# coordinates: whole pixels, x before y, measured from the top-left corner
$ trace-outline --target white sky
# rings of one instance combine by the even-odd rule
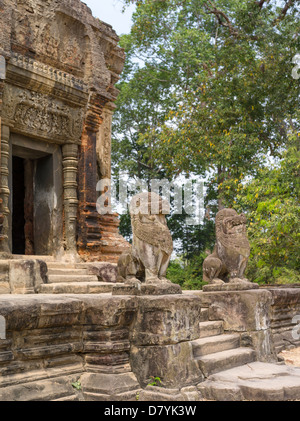
[[[123,2],[120,0],[83,0],[91,9],[95,17],[97,17],[104,22],[110,24],[117,33],[119,35],[130,32],[131,22],[131,18],[132,14],[136,7],[133,5],[126,9],[125,13],[122,13]]]

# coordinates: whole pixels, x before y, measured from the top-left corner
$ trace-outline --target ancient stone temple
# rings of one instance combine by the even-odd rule
[[[28,255],[61,257],[66,260],[79,261],[79,256],[86,261],[102,261],[115,262],[127,244],[118,233],[118,215],[98,215],[95,203],[99,194],[95,189],[99,179],[110,178],[111,121],[118,92],[114,85],[118,80],[124,64],[124,52],[118,45],[118,38],[112,27],[93,17],[89,8],[79,0],[0,0],[0,110],[1,132],[1,166],[0,195],[3,220],[1,248],[2,255]]]
[[[285,349],[300,347],[300,288],[259,287],[243,278],[251,247],[246,238],[245,217],[228,208],[217,216],[216,247],[204,264],[205,280],[210,284],[198,291],[184,291],[165,277],[174,244],[165,219],[165,201],[147,193],[147,207],[141,206],[145,193],[137,195],[131,202],[130,210],[133,232],[132,249],[118,233],[118,215],[99,215],[96,209],[98,180],[110,178],[110,136],[112,116],[118,92],[114,86],[124,65],[124,51],[118,47],[118,37],[110,26],[93,17],[89,8],[79,0],[0,0],[0,252],[0,401],[168,401],[247,400],[300,400],[300,367],[285,367],[279,353]],[[156,211],[151,210],[154,203],[158,204]]]

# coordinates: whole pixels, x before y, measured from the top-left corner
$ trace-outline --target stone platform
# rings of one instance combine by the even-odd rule
[[[203,292],[207,292],[226,291],[244,291],[248,290],[259,289],[259,285],[255,283],[249,283],[251,282],[243,284],[244,283],[234,283],[214,284],[204,285],[203,288]]]
[[[199,323],[200,307],[198,297],[188,296],[137,297],[133,296],[114,296],[110,294],[88,295],[48,295],[38,294],[34,295],[0,295],[0,315],[6,320],[6,339],[0,339],[0,400],[80,400],[135,401],[138,392],[148,384],[151,374],[162,376],[168,388],[180,383],[186,385],[202,381],[202,375],[193,359],[191,341],[199,337]],[[72,384],[80,384],[78,391]]]
[[[23,256],[11,255],[9,259],[4,259],[0,260],[0,294],[73,294],[96,294],[112,292],[113,287],[117,280],[117,264],[106,262],[73,262],[57,260],[52,256]]]
[[[193,400],[293,400],[300,396],[300,369],[285,366],[278,363],[277,350],[285,338],[290,339],[289,346],[297,346],[297,341],[292,342],[292,334],[294,327],[292,320],[300,305],[300,289],[264,290],[214,292],[186,291],[182,294],[138,296],[134,295],[90,294],[75,294],[49,295],[41,294],[0,296],[0,316],[4,317],[6,324],[6,339],[0,339],[0,401],[11,400],[71,400],[126,401]],[[162,379],[162,387],[148,386],[152,376]]]
[[[198,385],[198,389],[205,400],[228,401],[276,401],[299,400],[300,394],[300,368],[293,368],[282,365],[278,365],[259,362],[254,362],[222,372],[212,376],[206,381]]]
[[[183,294],[180,286],[174,283],[158,285],[144,284],[138,284],[132,285],[119,283],[113,286],[112,295],[133,295],[137,296],[150,295],[154,295],[158,296],[160,295],[164,295]]]

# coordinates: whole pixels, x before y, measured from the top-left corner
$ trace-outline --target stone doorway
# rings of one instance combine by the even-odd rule
[[[11,210],[11,232],[10,239],[12,255],[35,255],[42,256],[58,254],[63,247],[63,202],[62,169],[61,148],[56,145],[48,145],[28,139],[24,140],[21,136],[12,135],[11,154],[10,188],[11,194],[10,200]]]
[[[51,247],[53,238],[52,222],[51,222],[54,203],[53,178],[53,159],[51,154],[46,156],[34,159],[24,158],[17,156],[13,156],[12,161],[12,176],[13,180],[12,195],[13,199],[12,214],[12,253],[24,255],[47,255],[52,253]]]

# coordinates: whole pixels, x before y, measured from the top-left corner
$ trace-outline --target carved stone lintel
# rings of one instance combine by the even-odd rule
[[[24,56],[13,52],[10,61],[10,65],[23,69],[33,74],[39,75],[48,79],[52,81],[86,93],[88,92],[88,86],[82,79],[76,78],[72,75],[62,71],[54,68],[48,65]]]
[[[4,99],[3,116],[8,121],[13,122],[14,129],[23,133],[27,133],[32,136],[48,139],[56,143],[63,143],[72,141],[79,144],[82,131],[83,119],[83,109],[66,106],[63,102],[50,96],[20,88],[6,84],[4,88]]]

